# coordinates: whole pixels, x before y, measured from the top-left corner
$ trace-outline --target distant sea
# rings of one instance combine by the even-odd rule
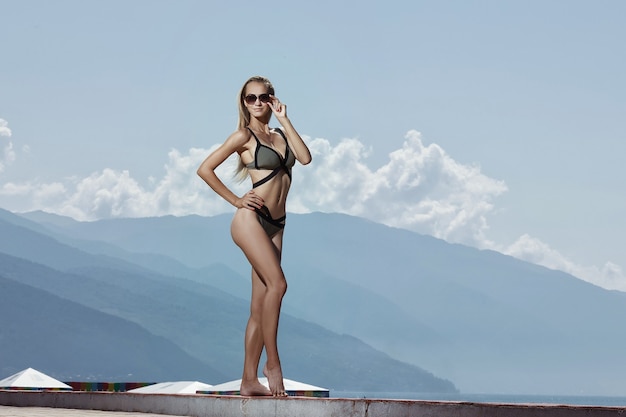
[[[331,390],[330,395],[331,398],[352,398],[385,399],[421,400],[432,401],[454,401],[484,403],[534,404],[582,405],[601,406],[626,407],[626,397],[594,396],[545,395],[524,395],[502,394],[479,394],[445,393],[440,394],[430,393],[392,392],[351,392],[335,391]]]

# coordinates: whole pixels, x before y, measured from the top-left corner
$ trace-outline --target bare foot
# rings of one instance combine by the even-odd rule
[[[271,394],[275,397],[286,397],[287,395],[285,391],[282,373],[281,367],[279,366],[270,369],[266,363],[263,370],[263,374],[267,377]]]
[[[240,387],[240,395],[245,396],[271,396],[273,395],[271,391],[263,385],[258,380],[245,382],[244,383],[243,379]]]

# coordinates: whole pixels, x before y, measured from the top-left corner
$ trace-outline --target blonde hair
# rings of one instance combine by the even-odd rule
[[[250,122],[250,114],[244,103],[246,86],[252,82],[256,82],[264,84],[267,88],[269,94],[274,95],[274,88],[270,80],[262,76],[252,76],[243,85],[239,93],[238,98],[239,119],[238,120],[238,129],[245,129]],[[248,170],[242,161],[240,155],[239,157],[237,167],[235,171],[235,179],[240,182],[244,181],[248,176]]]

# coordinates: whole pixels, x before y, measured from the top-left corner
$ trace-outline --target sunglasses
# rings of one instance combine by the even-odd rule
[[[271,95],[267,93],[263,93],[258,96],[258,97],[254,94],[249,94],[244,97],[245,102],[250,105],[254,104],[258,98],[262,104],[263,103],[269,103],[271,100]]]

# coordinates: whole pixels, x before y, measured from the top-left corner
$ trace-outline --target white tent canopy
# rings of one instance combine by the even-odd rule
[[[329,397],[329,390],[327,389],[284,378],[283,380],[286,392],[289,395]],[[239,395],[239,392],[241,383],[241,379],[240,379],[213,386],[208,390],[203,390],[202,393],[207,394]],[[269,388],[267,378],[263,378],[259,378],[259,382],[266,387]]]
[[[0,389],[51,389],[72,390],[72,387],[66,384],[40,372],[32,368],[28,368],[24,370],[8,377],[0,381]]]
[[[151,394],[194,394],[198,391],[204,391],[212,389],[212,386],[208,384],[196,381],[177,381],[175,382],[164,382],[133,389],[126,392],[130,393]]]

